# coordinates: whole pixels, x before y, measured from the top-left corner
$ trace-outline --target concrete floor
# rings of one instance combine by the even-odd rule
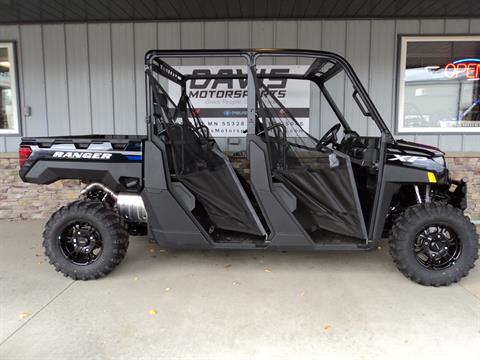
[[[367,253],[295,253],[162,251],[145,238],[132,238],[128,256],[118,269],[103,279],[89,282],[73,281],[56,273],[44,258],[40,240],[43,222],[0,222],[0,322],[0,359],[239,359],[287,359],[298,358],[359,359],[480,359],[480,272],[478,268],[459,284],[444,288],[422,287],[406,279],[396,270],[386,250]]]

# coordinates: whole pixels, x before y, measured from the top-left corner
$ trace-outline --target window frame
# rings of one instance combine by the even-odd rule
[[[17,136],[21,134],[21,128],[22,124],[20,116],[20,100],[18,75],[17,64],[18,58],[16,52],[16,41],[0,40],[0,47],[6,47],[9,55],[10,69],[10,84],[12,95],[12,106],[14,122],[14,127],[11,129],[0,129],[0,136]]]
[[[480,35],[474,34],[465,34],[461,35],[398,35],[398,51],[397,62],[398,66],[396,91],[395,134],[409,135],[416,134],[429,134],[433,135],[450,134],[480,134],[480,127],[468,128],[469,127],[447,128],[442,128],[438,127],[432,128],[407,128],[403,126],[404,105],[405,97],[405,88],[404,83],[405,79],[407,52],[407,46],[408,42],[437,42],[472,41],[476,41],[480,42]]]

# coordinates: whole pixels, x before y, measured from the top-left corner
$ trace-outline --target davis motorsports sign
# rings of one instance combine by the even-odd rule
[[[247,127],[247,79],[206,79],[204,80],[193,80],[187,83],[187,93],[192,103],[199,115],[214,137],[245,137],[244,131]],[[310,87],[309,81],[286,79],[265,79],[264,83],[272,94],[287,108],[308,133],[309,127]],[[246,66],[177,66],[176,68],[182,73],[200,74],[204,75],[213,74],[246,74]],[[302,73],[307,70],[307,66],[295,65],[275,65],[271,66],[257,66],[257,72],[268,74]],[[171,98],[175,101],[179,100],[181,88],[169,81],[169,91]]]

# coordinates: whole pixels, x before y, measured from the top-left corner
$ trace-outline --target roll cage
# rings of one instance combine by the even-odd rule
[[[394,142],[394,139],[368,94],[349,63],[341,56],[332,52],[307,50],[273,49],[228,49],[224,50],[152,50],[147,52],[145,56],[145,66],[147,71],[152,71],[176,83],[184,89],[187,81],[193,80],[222,79],[248,79],[248,103],[247,109],[248,117],[248,123],[247,134],[255,134],[255,120],[256,92],[254,86],[254,76],[258,79],[285,79],[308,80],[316,84],[336,115],[343,128],[347,131],[351,131],[349,124],[325,86],[326,82],[343,70],[351,81],[354,89],[353,97],[365,117],[370,117],[376,124],[384,141]],[[246,59],[247,74],[182,74],[167,63],[163,59],[177,57],[187,58],[234,57]],[[290,57],[309,58],[314,60],[303,74],[264,74],[255,72],[258,59],[265,56],[272,57]],[[151,115],[151,105],[147,99],[147,107],[150,111],[148,115]],[[332,65],[325,71],[321,71],[327,64]],[[147,75],[146,80],[147,87],[151,86]]]

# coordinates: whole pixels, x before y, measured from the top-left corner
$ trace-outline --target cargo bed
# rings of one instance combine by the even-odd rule
[[[146,138],[145,136],[131,135],[81,135],[79,136],[38,137],[23,137],[20,149],[20,161],[21,165],[20,176],[24,181],[41,184],[49,184],[61,179],[76,179],[89,182],[96,181],[102,182],[116,191],[137,191],[141,188],[142,176],[143,142]]]

